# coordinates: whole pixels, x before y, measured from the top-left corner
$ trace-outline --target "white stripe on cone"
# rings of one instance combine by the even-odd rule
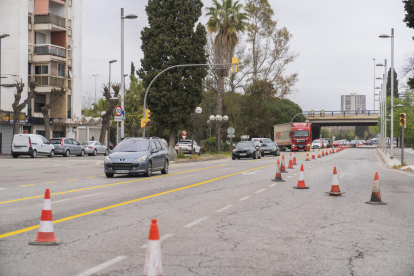
[[[39,230],[39,232],[54,232],[53,225],[53,221],[40,221]]]
[[[51,199],[44,199],[43,208],[43,210],[52,210],[51,207]]]
[[[300,181],[304,181],[304,172],[302,171],[299,172],[299,176],[298,180]]]
[[[332,183],[332,185],[339,185],[338,176],[337,174],[333,174]]]
[[[146,276],[160,276],[164,274],[163,271],[162,264],[161,251],[161,247],[160,240],[148,240],[147,245],[146,258],[145,262],[143,275]]]

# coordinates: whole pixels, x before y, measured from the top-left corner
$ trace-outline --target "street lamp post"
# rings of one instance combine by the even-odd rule
[[[373,103],[374,101],[374,106],[373,110],[375,111],[375,86],[376,88],[375,79],[375,67],[376,69],[375,63],[376,59],[374,58],[373,57],[374,65],[374,99]]]
[[[95,104],[97,102],[96,97],[96,85],[97,81],[96,81],[98,76],[100,75],[98,73],[97,75],[93,75],[95,78]]]
[[[1,39],[2,39],[6,37],[11,36],[8,34],[2,34],[4,35],[0,35],[0,111],[1,109]]]
[[[111,64],[115,62],[117,62],[117,60],[110,60],[109,63],[109,84],[108,86],[109,94],[111,94]],[[110,142],[110,130],[109,125],[108,123],[107,129],[108,133],[107,134],[107,146],[109,146]],[[109,109],[110,105],[110,100],[107,100],[107,109]]]
[[[404,125],[402,125],[401,134],[401,144],[400,142],[401,146],[401,165],[404,165]],[[402,104],[398,104],[395,106],[392,107],[399,108],[404,106]]]
[[[382,126],[382,130],[385,132],[381,135],[382,137],[382,144],[384,147],[384,153],[386,153],[386,149],[387,145],[386,140],[386,95],[387,72],[387,59],[385,59],[384,64],[378,64],[375,66],[383,66],[384,68],[383,83],[381,86],[381,97],[382,103],[381,101],[382,114],[381,118]]]
[[[195,154],[194,153],[194,126],[193,128],[191,138],[192,142],[191,143],[191,155]],[[202,109],[201,107],[197,107],[195,110],[195,114],[190,114],[193,116],[197,116],[201,114],[202,113]]]
[[[124,17],[124,10],[125,9],[121,8],[121,105],[123,112],[125,112],[124,107],[125,90],[124,69],[124,19],[136,19],[138,16],[131,14]],[[121,141],[124,137],[124,121],[121,121]]]
[[[226,122],[229,119],[227,115],[222,116],[220,115],[215,115],[217,116],[211,115],[209,119],[210,119],[210,123],[212,121],[217,121],[219,129],[220,127],[221,121],[222,121]],[[221,150],[221,137],[218,137],[217,145],[218,151],[219,153]]]
[[[390,158],[392,159],[394,158],[393,153],[393,139],[394,141],[393,132],[393,108],[394,102],[393,104],[394,94],[394,28],[392,28],[391,31],[391,36],[385,34],[378,36],[381,38],[391,38],[391,75],[391,102],[391,136],[391,141]]]

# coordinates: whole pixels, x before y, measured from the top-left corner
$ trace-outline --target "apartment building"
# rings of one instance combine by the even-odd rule
[[[355,93],[350,93],[350,95],[341,95],[341,111],[359,111],[361,112],[366,110],[366,95],[358,95]]]
[[[49,111],[52,132],[50,137],[70,137],[77,138],[77,127],[81,119],[82,73],[82,0],[0,0],[0,35],[9,34],[10,36],[2,39],[1,58],[1,75],[2,79],[1,96],[1,118],[0,137],[1,153],[9,153],[12,136],[12,129],[11,124],[13,120],[10,115],[13,111],[12,106],[16,89],[13,84],[21,81],[25,84],[21,102],[27,98],[29,83],[34,80],[37,84],[36,91],[40,94],[23,110],[24,114],[20,119],[20,133],[33,133],[45,135],[44,119],[40,109],[49,102],[51,89],[55,88],[64,87],[67,91],[66,95],[58,99]]]

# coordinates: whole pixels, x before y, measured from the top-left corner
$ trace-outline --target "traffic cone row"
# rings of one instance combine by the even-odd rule
[[[278,182],[286,182],[286,181],[282,179],[281,167],[280,166],[279,159],[276,167],[276,174],[275,179],[274,179],[271,181]]]

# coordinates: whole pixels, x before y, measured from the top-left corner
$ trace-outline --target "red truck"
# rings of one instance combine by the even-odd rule
[[[274,126],[274,139],[276,143],[277,143],[281,150],[285,151],[287,149],[294,151],[298,151],[302,150],[305,151],[310,150],[312,141],[312,127],[310,123],[288,123],[286,124],[280,124]]]

